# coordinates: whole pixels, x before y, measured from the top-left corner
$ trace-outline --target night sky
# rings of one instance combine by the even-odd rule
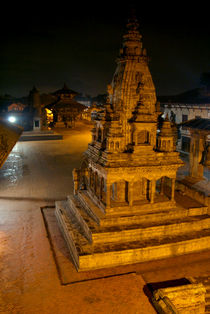
[[[85,2],[53,2],[48,4],[44,3],[30,2],[30,7],[21,7],[10,2],[1,8],[0,29],[1,40],[0,57],[0,95],[7,94],[15,96],[22,96],[27,95],[34,85],[39,89],[41,93],[53,91],[62,87],[65,82],[72,90],[93,96],[106,92],[106,86],[110,83],[116,67],[115,61],[122,43],[122,37],[129,14],[130,6],[123,2],[113,1],[98,1],[96,5]],[[201,73],[210,71],[210,24],[208,8],[197,3],[188,7],[184,6],[185,2],[167,2],[167,5],[158,3],[154,5],[148,1],[142,4],[135,5],[136,15],[140,24],[140,31],[143,37],[143,43],[148,52],[150,59],[149,65],[158,95],[167,95],[180,93],[198,87]]]

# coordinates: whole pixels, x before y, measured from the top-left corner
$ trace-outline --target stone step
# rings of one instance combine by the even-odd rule
[[[67,211],[74,215],[75,219],[77,219],[79,224],[80,224],[87,235],[87,238],[91,240],[92,242],[92,235],[89,234],[92,232],[97,232],[99,228],[99,226],[95,220],[93,218],[84,208],[81,204],[78,199],[73,196],[68,196],[66,201]]]
[[[146,217],[136,216],[134,221],[134,217],[126,217],[127,221],[128,220],[126,225],[122,225],[121,218],[125,222],[124,217],[115,218],[115,225],[103,224],[107,219],[105,218],[100,221],[101,226],[99,228],[92,216],[83,209],[75,197],[69,196],[67,200],[67,206],[74,216],[78,221],[78,223],[86,235],[86,237],[91,242],[93,241],[94,244],[108,242],[116,242],[151,239],[155,237],[164,237],[170,235],[182,234],[196,230],[202,230],[210,227],[210,216],[202,216],[186,217],[183,219],[183,214],[188,212],[180,211],[178,216],[176,211],[166,215],[160,214],[146,215]],[[181,214],[182,221],[179,219]],[[121,220],[121,224],[117,223]],[[132,220],[133,224],[130,224]]]
[[[189,233],[210,229],[210,216],[199,216],[197,217],[189,217],[181,222],[178,220],[166,221],[168,222],[164,224],[163,222],[151,226],[152,224],[148,222],[146,225],[134,225],[124,226],[121,228],[115,226],[111,232],[110,230],[111,228],[101,228],[97,231],[98,230],[92,230],[92,238],[93,244],[106,243],[110,243],[136,241],[142,241],[157,238],[161,239],[161,238],[187,234]]]
[[[148,240],[134,241],[122,243],[99,243],[96,245],[91,245],[85,235],[83,230],[74,215],[67,215],[66,202],[63,202],[56,207],[56,215],[58,222],[68,246],[74,264],[78,271],[82,271],[107,267],[111,267],[142,262],[181,255],[196,252],[207,249],[210,249],[210,230],[199,231],[180,236],[168,236],[170,237],[152,239]]]
[[[106,215],[112,217],[122,215],[126,215],[128,211],[129,210],[131,214],[137,214],[139,215],[151,213],[157,213],[161,211],[163,212],[167,212],[175,208],[178,208],[182,210],[187,210],[189,213],[189,215],[203,215],[208,213],[208,207],[206,206],[201,205],[200,207],[186,207],[188,206],[183,207],[175,203],[170,202],[168,201],[169,202],[164,202],[152,204],[148,203],[144,204],[135,205],[131,207],[127,206],[123,206],[119,207],[116,206],[112,208],[106,209]]]
[[[140,202],[135,204],[134,203],[132,207],[125,203],[124,203],[123,207],[119,202],[118,206],[117,203],[113,204],[113,207],[107,208],[106,211],[106,215],[112,217],[122,215],[126,215],[129,211],[131,215],[138,214],[138,215],[142,214],[159,212],[160,210],[162,211],[166,211],[166,212],[172,208],[176,207],[176,206],[175,202],[167,201],[163,202],[155,203],[151,204],[150,202]]]
[[[150,245],[155,245],[159,243],[167,243],[181,241],[181,240],[196,239],[196,237],[199,239],[204,237],[206,236],[210,236],[210,229],[206,229],[204,230],[194,231],[186,233],[181,234],[167,235],[165,237],[161,237],[147,238],[140,240],[133,240],[131,237],[131,240],[126,242],[122,242],[118,241],[112,243],[111,241],[95,243],[94,248],[94,252],[107,251],[109,251],[113,246],[117,250],[125,245],[125,247],[131,247],[135,248],[138,247],[142,247]],[[210,248],[210,243],[209,246]]]
[[[56,218],[60,229],[62,233],[67,245],[74,264],[77,270],[79,267],[79,261],[78,248],[76,242],[76,228],[74,228],[71,224],[71,222],[68,217],[65,210],[65,205],[64,203],[62,208],[61,204],[60,202],[59,206],[56,206],[55,213]]]
[[[87,208],[88,203],[88,216],[98,223],[100,223],[100,230],[92,221],[86,217],[84,217],[84,211],[80,209],[80,205],[77,203],[77,209],[83,218],[87,223],[92,233],[92,240],[94,244],[103,243],[107,243],[126,242],[140,240],[152,239],[156,237],[165,237],[173,235],[178,235],[188,233],[194,230],[194,231],[206,229],[210,227],[210,217],[206,215],[189,217],[189,211],[181,209],[174,209],[171,211],[160,213],[155,213],[147,215],[129,216],[107,218],[98,207],[99,214],[95,215],[96,205],[94,206],[88,195],[84,191],[79,193],[79,199],[81,204]],[[76,203],[71,196],[71,204]],[[98,220],[93,216],[97,216]],[[94,208],[94,214],[92,208]]]
[[[55,203],[56,207],[55,214],[57,215],[58,212],[61,213],[61,214],[64,219],[64,221],[67,221],[68,219],[68,228],[70,228],[72,230],[76,230],[82,235],[91,243],[92,241],[92,236],[88,227],[84,220],[81,219],[80,220],[79,218],[79,214],[78,212],[76,216],[73,210],[69,211],[69,208],[68,203],[65,199],[64,201],[58,201]],[[82,220],[82,224],[81,221],[81,220]]]
[[[78,194],[78,198],[81,204],[86,210],[89,215],[102,227],[121,226],[140,224],[143,224],[163,222],[180,219],[181,220],[189,216],[193,216],[204,215],[207,213],[206,208],[198,208],[196,211],[191,209],[186,209],[178,207],[173,207],[168,209],[164,208],[164,204],[155,209],[149,209],[145,210],[144,207],[140,210],[139,208],[135,208],[135,206],[133,211],[129,207],[122,213],[119,208],[115,208],[116,212],[114,213],[106,213],[106,215],[100,210],[90,198],[89,194],[85,191],[80,191]]]
[[[77,270],[79,269],[79,256],[85,254],[87,252],[91,253],[91,245],[90,245],[88,240],[87,239],[83,234],[83,230],[81,230],[80,226],[78,223],[71,214],[67,213],[68,209],[66,207],[66,201],[62,202],[61,200],[61,202],[57,202],[56,201],[57,205],[55,209],[55,215],[60,229],[66,242],[68,248],[73,262]]]
[[[88,195],[86,191],[78,191],[77,197],[82,206],[89,216],[98,224],[100,224],[100,220],[104,218],[105,216],[105,215],[99,207],[92,202]]]
[[[153,215],[158,215],[156,214],[150,215],[153,220],[146,219],[140,220],[143,218],[139,216],[140,223],[123,225],[103,225],[99,228],[95,220],[90,216],[87,213],[81,206],[79,202],[76,198],[72,196],[68,196],[65,206],[68,209],[67,212],[74,217],[75,221],[77,220],[78,225],[87,239],[94,244],[103,243],[127,242],[132,241],[152,239],[156,237],[163,238],[163,237],[172,236],[178,235],[200,230],[206,229],[210,227],[210,217],[205,215],[203,216],[185,217],[180,223],[180,217],[177,219],[172,219],[167,221],[163,221],[160,219],[154,219]],[[131,219],[134,217],[128,217]],[[103,219],[100,221],[103,222]],[[161,218],[162,216],[158,217]]]
[[[135,224],[147,226],[150,225],[160,224],[164,224],[171,221],[183,221],[192,217],[205,216],[205,214],[203,215],[202,211],[197,213],[197,215],[191,215],[191,213],[188,209],[173,208],[173,209],[166,211],[161,212],[161,211],[155,213],[151,213],[131,215],[127,214],[127,216],[118,216],[112,217],[106,216],[104,220],[103,218],[100,222],[101,227],[105,227],[120,226],[123,228],[124,226],[135,225]]]
[[[124,243],[99,244],[95,246],[92,254],[87,253],[79,256],[79,270],[83,271],[93,269],[118,266],[160,259],[164,258],[173,257],[185,254],[197,252],[204,250],[210,249],[210,230],[198,232],[182,236],[170,237],[162,239],[155,239],[148,241],[137,241]]]

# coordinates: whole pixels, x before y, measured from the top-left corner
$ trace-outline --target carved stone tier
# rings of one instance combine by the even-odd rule
[[[72,258],[73,263],[78,271],[83,271],[93,269],[123,265],[186,254],[210,248],[210,218],[207,214],[207,207],[202,207],[196,211],[189,209],[184,209],[169,202],[154,203],[153,206],[146,204],[136,204],[131,207],[121,204],[106,213],[102,210],[96,199],[93,199],[92,195],[86,191],[79,191],[76,197],[68,197],[67,201],[56,202],[56,216],[69,248]]]

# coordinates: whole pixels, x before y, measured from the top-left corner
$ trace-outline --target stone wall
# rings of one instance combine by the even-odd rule
[[[177,181],[176,184],[177,189],[181,191],[188,196],[206,206],[208,206],[208,214],[210,214],[210,196],[206,195],[205,193],[201,191],[188,186],[180,181]]]

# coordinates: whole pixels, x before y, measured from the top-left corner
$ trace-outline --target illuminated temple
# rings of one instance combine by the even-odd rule
[[[209,247],[210,233],[206,231],[209,227],[210,223],[205,206],[196,209],[191,207],[185,208],[175,203],[175,186],[177,169],[184,165],[175,149],[174,133],[170,121],[166,118],[163,123],[161,129],[157,130],[158,117],[160,113],[157,104],[156,93],[151,74],[149,70],[147,53],[142,44],[142,37],[138,29],[138,21],[133,18],[128,21],[126,31],[123,37],[123,42],[117,62],[117,67],[111,83],[108,87],[108,95],[105,113],[96,119],[92,134],[92,141],[89,145],[80,168],[73,171],[74,188],[74,196],[68,196],[66,201],[56,201],[56,217],[69,249],[74,264],[77,270],[81,271],[130,264],[195,252]]]

